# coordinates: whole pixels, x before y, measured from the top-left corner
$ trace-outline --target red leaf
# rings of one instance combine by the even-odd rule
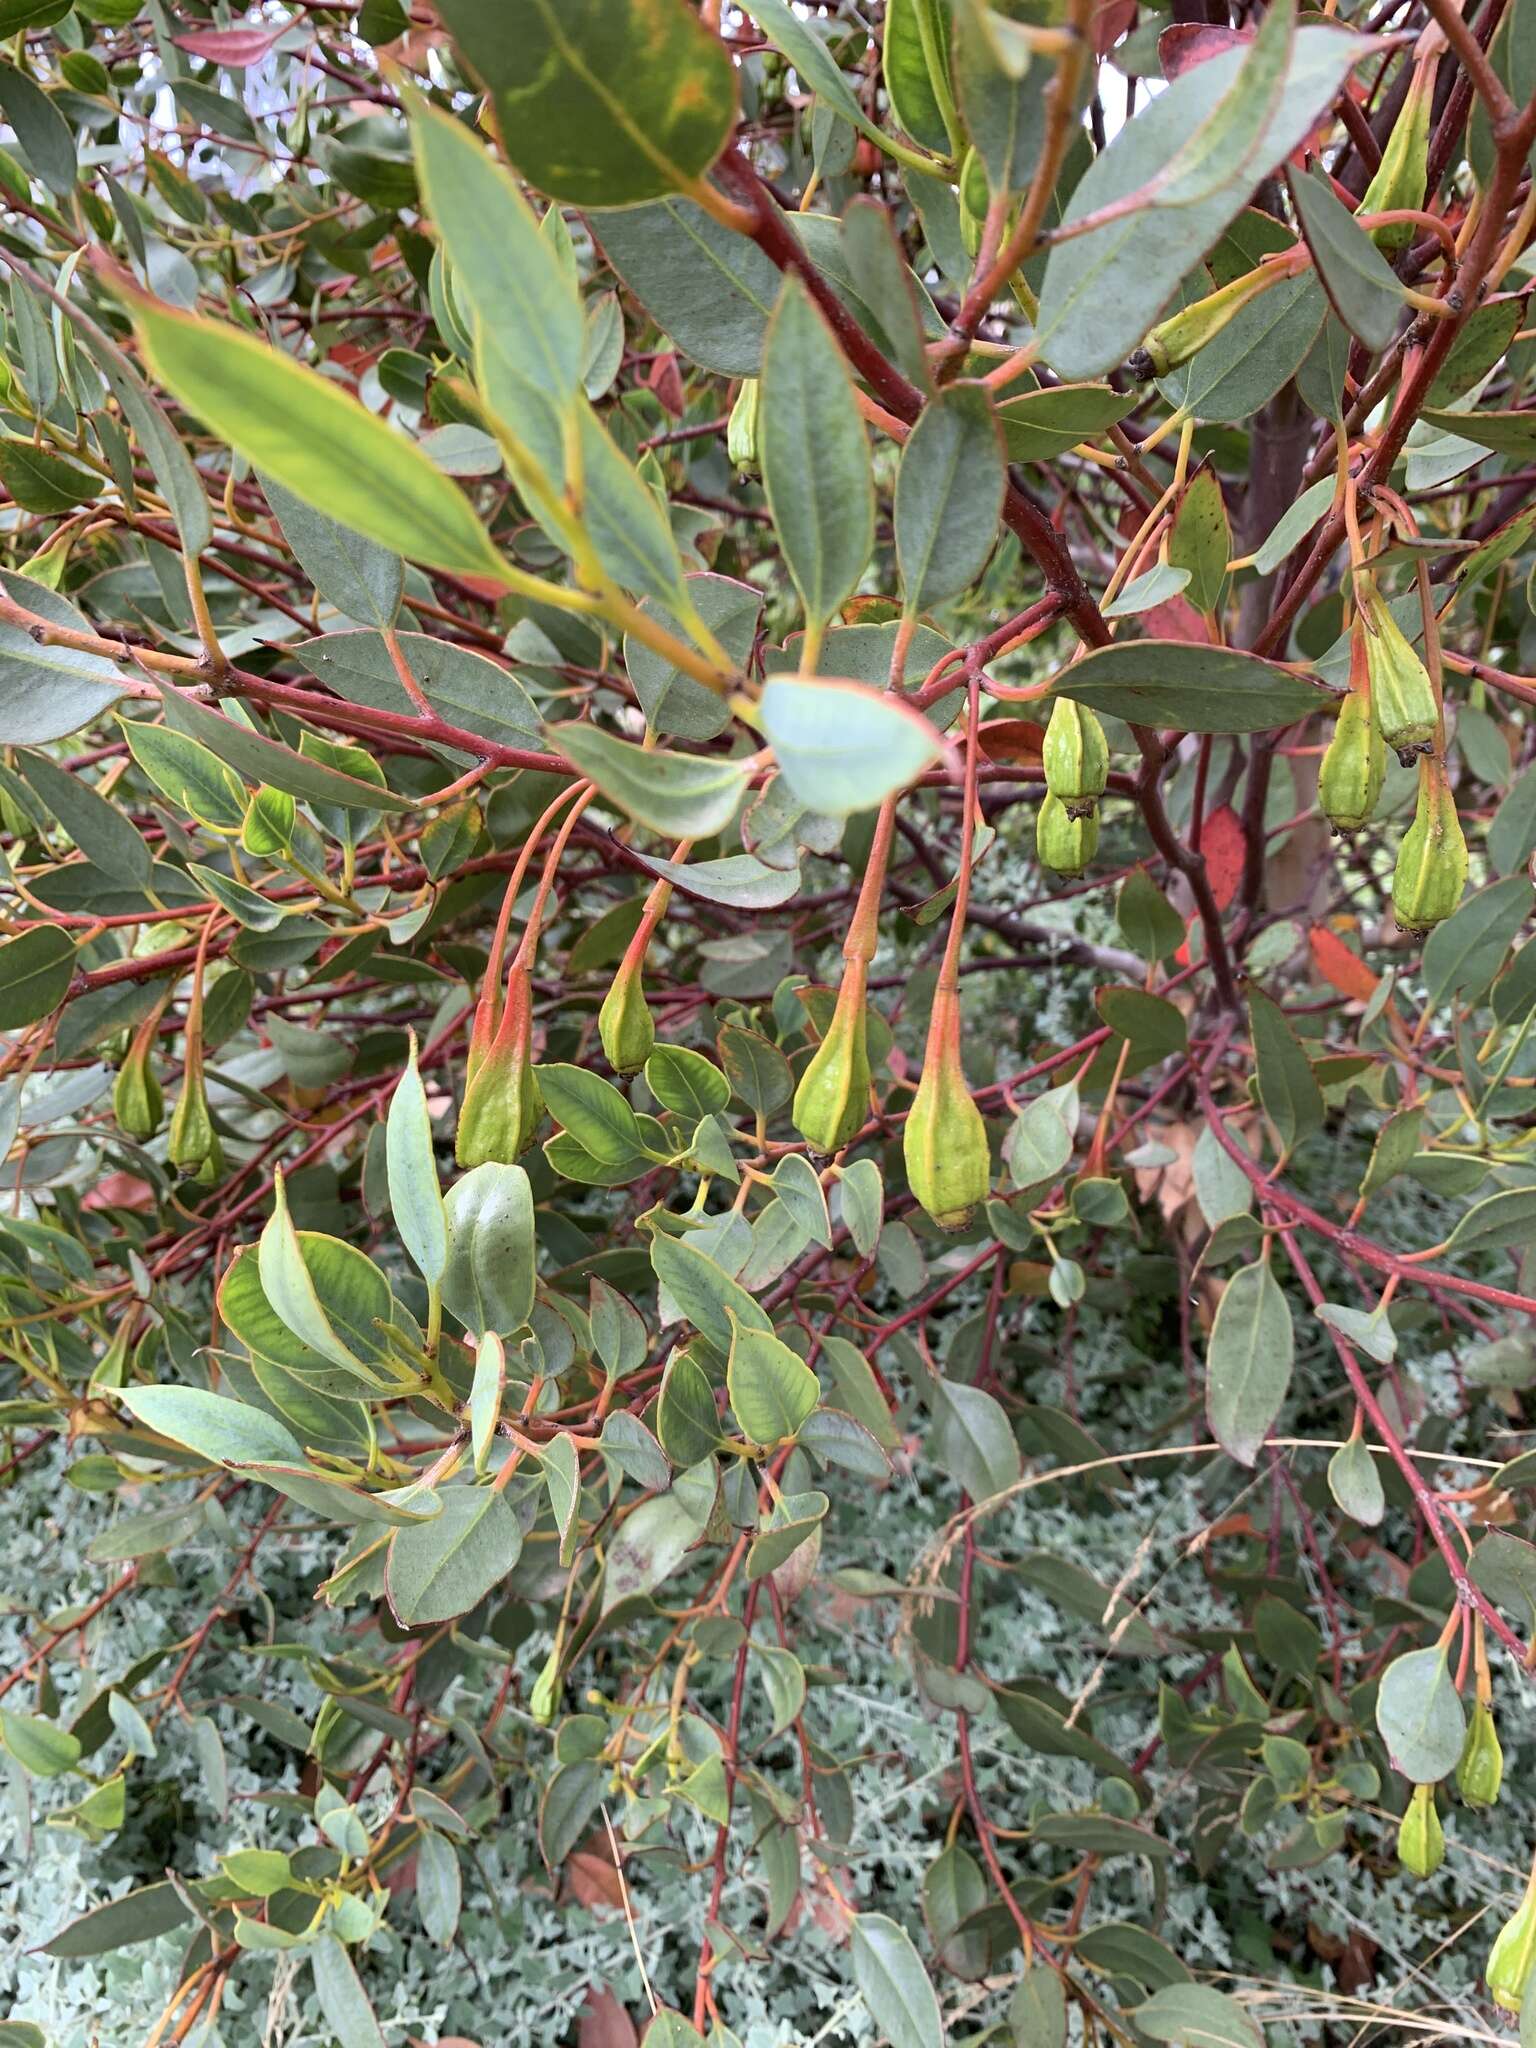
[[[1137,10],[1136,0],[1108,0],[1095,15],[1091,31],[1096,54],[1102,57],[1107,54],[1114,44],[1133,25]]]
[[[261,63],[290,24],[286,22],[270,27],[253,26],[195,29],[176,35],[172,39],[177,46],[226,68],[239,69]]]
[[[633,2022],[610,1990],[593,1984],[589,1990],[580,2018],[578,2034],[578,2048],[636,2048],[638,2038]]]
[[[1201,836],[1201,851],[1205,859],[1212,890],[1218,909],[1225,911],[1233,901],[1244,871],[1246,848],[1245,836],[1238,816],[1230,806],[1223,806],[1205,820]]]
[[[1196,644],[1215,644],[1215,634],[1212,621],[1200,612],[1183,597],[1177,595],[1147,610],[1141,617],[1147,637],[1173,640]]]
[[[1188,71],[1231,48],[1248,43],[1254,39],[1255,30],[1241,30],[1205,23],[1177,23],[1164,30],[1158,39],[1158,57],[1166,80],[1171,82]]]
[[[978,738],[982,754],[991,761],[1039,761],[1042,755],[1045,727],[1024,717],[984,721],[979,729]]]
[[[1324,926],[1316,925],[1309,929],[1308,942],[1313,964],[1318,973],[1343,996],[1352,1000],[1367,1001],[1378,986],[1379,977],[1339,935]]]

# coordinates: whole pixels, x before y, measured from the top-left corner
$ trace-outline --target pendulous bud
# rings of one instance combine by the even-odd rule
[[[1397,1841],[1397,1854],[1404,1868],[1417,1877],[1426,1878],[1434,1874],[1443,1860],[1445,1846],[1442,1826],[1435,1806],[1434,1787],[1428,1784],[1416,1784],[1409,1805],[1400,1823]]]
[[[1447,918],[1459,905],[1468,873],[1468,853],[1452,793],[1446,783],[1443,763],[1431,756],[1420,763],[1420,779],[1415,818],[1401,842],[1393,875],[1392,892],[1394,912],[1399,925],[1406,933],[1422,933]]]
[[[1398,209],[1419,209],[1423,204],[1427,179],[1433,67],[1416,64],[1407,97],[1387,142],[1380,162],[1359,204],[1359,213],[1368,214]],[[1374,242],[1383,250],[1400,249],[1411,243],[1415,230],[1413,222],[1387,222],[1369,230]]]
[[[741,475],[756,474],[759,466],[760,381],[750,376],[742,381],[728,420],[727,431],[727,453],[733,468]]]
[[[1360,830],[1372,818],[1386,774],[1386,748],[1374,721],[1369,700],[1363,692],[1351,689],[1344,699],[1319,772],[1319,802],[1336,835],[1350,835]]]
[[[1096,812],[1083,816],[1072,816],[1060,797],[1048,791],[1042,800],[1037,817],[1036,843],[1038,857],[1042,866],[1060,875],[1071,877],[1081,874],[1096,853],[1099,834],[1099,822]]]
[[[1536,1873],[1532,1874],[1519,1907],[1495,1938],[1485,1969],[1485,1980],[1496,2004],[1513,2013],[1519,2012],[1536,1963]]]
[[[1094,711],[1063,696],[1054,701],[1042,748],[1047,790],[1061,802],[1070,820],[1092,818],[1107,784],[1109,753],[1103,729]]]
[[[1404,766],[1433,751],[1439,722],[1439,709],[1430,676],[1369,576],[1356,576],[1356,592],[1366,636],[1366,653],[1373,717],[1384,743],[1395,751]]]
[[[828,1030],[799,1081],[791,1108],[792,1122],[806,1143],[819,1153],[832,1154],[844,1147],[862,1126],[868,1113],[871,1076],[866,1040],[865,995],[867,968],[863,962],[848,962]]]
[[[961,1229],[988,1195],[991,1177],[990,1146],[985,1125],[965,1082],[960,1053],[960,1004],[957,990],[941,988],[935,994],[921,1080],[903,1130],[903,1153],[909,1187],[916,1200],[939,1229]]]
[[[509,970],[499,1020],[493,1016],[494,991],[483,991],[475,1015],[456,1141],[457,1162],[465,1169],[491,1161],[511,1164],[531,1141],[543,1114],[543,1103],[532,1061],[532,997],[529,969],[515,958]]]
[[[221,1159],[221,1150],[208,1107],[200,1053],[195,1058],[189,1054],[184,1073],[182,1091],[172,1115],[168,1134],[167,1155],[170,1163],[180,1171],[206,1184],[216,1177]]]
[[[654,1024],[644,995],[643,968],[650,932],[644,929],[637,937],[638,953],[633,943],[626,952],[601,1006],[598,1021],[599,1034],[605,1055],[616,1073],[627,1076],[638,1072],[644,1065],[655,1043]]]
[[[1503,1774],[1503,1755],[1490,1707],[1479,1699],[1474,1705],[1472,1717],[1456,1774],[1456,1782],[1463,1799],[1469,1807],[1492,1807],[1498,1800]]]
[[[163,1089],[154,1068],[152,1056],[162,1014],[158,1007],[138,1028],[114,1083],[113,1105],[116,1121],[126,1136],[142,1142],[152,1138],[159,1129],[164,1109]]]
[[[1290,273],[1275,266],[1263,264],[1167,317],[1147,333],[1142,346],[1129,357],[1126,370],[1139,382],[1161,377],[1183,364],[1215,338],[1255,296]]]

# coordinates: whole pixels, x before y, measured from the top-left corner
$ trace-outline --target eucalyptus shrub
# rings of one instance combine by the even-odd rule
[[[578,2039],[589,2048],[818,2041],[1203,2044],[1536,2034],[1536,1805],[1518,1784],[1536,1585],[1526,1424],[1536,1306],[1536,889],[1536,321],[1536,0],[1295,7],[1073,0],[302,0],[2,0],[0,568],[0,1432],[14,1546],[0,1720],[21,1878],[1,2043]]]

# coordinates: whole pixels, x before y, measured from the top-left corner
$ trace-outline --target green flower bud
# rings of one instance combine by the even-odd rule
[[[1485,1967],[1485,1980],[1496,2004],[1513,2013],[1519,2013],[1536,1961],[1536,1875],[1528,1883],[1519,1908],[1496,1936]]]
[[[990,1146],[984,1122],[965,1083],[960,1054],[960,1004],[956,990],[940,988],[935,995],[921,1080],[903,1131],[903,1153],[910,1192],[936,1225],[945,1230],[962,1228],[989,1193],[991,1174]]]
[[[1460,903],[1468,871],[1468,853],[1452,793],[1446,785],[1443,764],[1432,757],[1421,762],[1416,815],[1400,846],[1392,882],[1393,907],[1399,925],[1406,933],[1422,933],[1450,915]]]
[[[654,1024],[645,998],[642,974],[649,932],[645,932],[639,952],[630,947],[615,975],[599,1012],[598,1027],[604,1053],[615,1072],[623,1076],[638,1072],[644,1065],[655,1042]]]
[[[1107,783],[1109,753],[1102,726],[1092,710],[1066,697],[1054,700],[1043,744],[1043,758],[1048,792],[1061,801],[1070,820],[1092,818]]]
[[[491,1161],[510,1163],[529,1146],[543,1114],[543,1103],[532,1061],[531,987],[528,969],[515,960],[509,970],[499,1020],[492,1024],[492,1005],[483,992],[476,1011],[456,1141],[458,1164],[467,1168]]]
[[[1141,348],[1133,352],[1126,365],[1129,374],[1139,382],[1163,376],[1184,363],[1217,336],[1250,300],[1291,273],[1274,265],[1263,265],[1244,273],[1216,291],[1167,317],[1147,334]]]
[[[1396,751],[1403,766],[1432,751],[1438,730],[1439,708],[1428,672],[1394,618],[1370,576],[1356,577],[1356,591],[1366,636],[1365,643],[1373,717],[1386,745]]]
[[[844,1147],[862,1126],[868,1113],[871,1075],[866,1043],[865,992],[867,968],[863,962],[848,963],[828,1030],[800,1079],[791,1108],[792,1123],[808,1145],[819,1153],[832,1154]]]
[[[1400,1823],[1397,1841],[1397,1854],[1404,1868],[1417,1877],[1428,1878],[1439,1868],[1444,1856],[1444,1835],[1434,1801],[1434,1786],[1427,1784],[1414,1785],[1409,1806]]]
[[[728,459],[739,474],[756,474],[759,464],[758,434],[760,411],[760,381],[756,378],[746,378],[742,382],[728,419],[727,436]]]
[[[183,1173],[194,1176],[205,1184],[216,1176],[221,1160],[221,1150],[208,1108],[200,1056],[187,1062],[182,1091],[172,1115],[168,1136],[167,1155],[170,1163]]]
[[[1474,1705],[1471,1721],[1456,1773],[1457,1786],[1465,1802],[1472,1807],[1490,1807],[1497,1802],[1502,1782],[1503,1754],[1490,1708],[1485,1701],[1477,1700]]]
[[[1433,77],[1433,68],[1414,67],[1409,93],[1387,142],[1379,164],[1359,205],[1362,214],[1421,207],[1425,196]],[[1385,223],[1368,231],[1381,249],[1400,249],[1411,243],[1415,230],[1412,222]]]
[[[138,1028],[114,1083],[113,1105],[116,1121],[126,1136],[143,1142],[153,1137],[160,1127],[164,1109],[163,1089],[154,1068],[152,1055],[162,1012],[158,1007]]]
[[[1037,819],[1037,854],[1042,866],[1064,876],[1075,876],[1083,872],[1098,848],[1099,822],[1096,812],[1080,817],[1072,816],[1061,798],[1048,791],[1042,800]]]
[[[1332,736],[1319,772],[1319,801],[1336,835],[1347,835],[1359,831],[1370,819],[1381,791],[1386,771],[1386,747],[1372,717],[1369,701],[1364,693],[1352,689],[1343,700]]]

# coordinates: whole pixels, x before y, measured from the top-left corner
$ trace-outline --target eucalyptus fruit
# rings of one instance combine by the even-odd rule
[[[1096,810],[1080,815],[1072,815],[1062,798],[1048,790],[1037,813],[1036,836],[1037,854],[1042,866],[1063,876],[1074,877],[1082,873],[1097,851],[1099,822]]]
[[[1511,2013],[1519,2013],[1536,1964],[1536,1870],[1533,1870],[1518,1908],[1496,1936],[1485,1967],[1485,1981],[1496,2004]]]
[[[1460,903],[1468,872],[1468,853],[1453,795],[1447,781],[1443,762],[1433,756],[1422,759],[1415,817],[1399,848],[1392,883],[1392,901],[1397,922],[1406,933],[1422,933],[1451,915]]]
[[[1397,1841],[1397,1853],[1402,1866],[1416,1877],[1425,1878],[1433,1875],[1443,1861],[1445,1848],[1443,1831],[1436,1807],[1433,1784],[1416,1784],[1413,1789],[1409,1805],[1400,1822]]]
[[[1386,746],[1393,749],[1405,767],[1434,748],[1439,724],[1439,707],[1428,671],[1390,612],[1370,574],[1356,575],[1355,586],[1365,633],[1373,720]]]
[[[945,1230],[963,1228],[989,1192],[991,1171],[990,1146],[985,1125],[965,1081],[960,1053],[960,1005],[957,991],[941,986],[935,993],[921,1079],[904,1127],[903,1152],[909,1187],[916,1200],[936,1225]]]
[[[750,377],[742,380],[728,418],[727,433],[727,456],[737,473],[744,476],[756,474],[759,466],[758,437],[761,387],[759,378]]]
[[[1126,363],[1127,372],[1138,381],[1164,377],[1209,344],[1252,299],[1288,274],[1274,265],[1260,265],[1189,305],[1166,317],[1150,330]]]
[[[1076,821],[1094,817],[1099,799],[1107,785],[1109,752],[1102,726],[1093,710],[1067,697],[1058,697],[1053,704],[1042,748],[1048,794],[1059,799],[1069,819]]]
[[[113,1093],[113,1108],[116,1121],[126,1136],[144,1142],[153,1137],[159,1129],[164,1114],[164,1093],[153,1059],[163,1010],[158,1006],[138,1028],[116,1077]]]
[[[1352,688],[1344,698],[1319,771],[1319,802],[1335,833],[1344,837],[1360,830],[1371,819],[1387,773],[1386,748],[1374,721],[1367,694]]]
[[[460,1166],[473,1167],[488,1161],[512,1162],[528,1147],[542,1117],[543,1103],[532,1059],[531,977],[528,968],[515,958],[509,970],[499,1016],[494,1015],[494,988],[483,992],[475,1014],[456,1139],[456,1155]]]
[[[1497,1802],[1502,1783],[1503,1755],[1490,1707],[1484,1700],[1476,1700],[1462,1754],[1457,1766],[1456,1782],[1463,1799],[1470,1807],[1490,1807]]]
[[[627,1076],[641,1070],[655,1043],[655,1028],[645,996],[642,977],[645,952],[644,944],[637,955],[631,946],[620,965],[599,1011],[598,1026],[603,1052],[616,1073]]]
[[[795,1128],[814,1151],[830,1155],[844,1147],[862,1126],[868,1114],[871,1073],[866,1044],[865,992],[868,968],[861,962],[848,962],[828,1029],[801,1077],[793,1099],[791,1115]]]
[[[1364,215],[1393,210],[1419,208],[1423,205],[1427,175],[1434,60],[1415,65],[1406,101],[1388,137],[1380,161],[1361,200],[1358,211]],[[1413,240],[1416,230],[1412,221],[1381,223],[1368,231],[1382,250],[1401,250]]]

